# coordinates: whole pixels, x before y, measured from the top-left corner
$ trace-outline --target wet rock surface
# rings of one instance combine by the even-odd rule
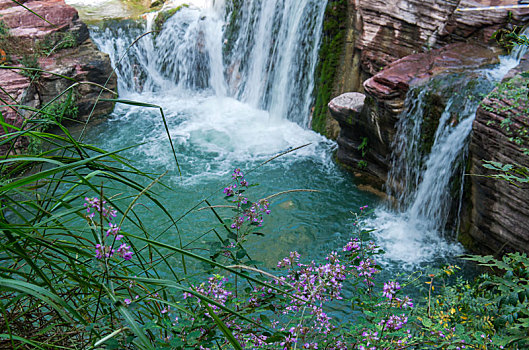
[[[498,62],[498,50],[475,44],[456,43],[425,53],[411,55],[396,61],[364,83],[364,88],[366,97],[364,109],[361,113],[357,113],[354,122],[348,122],[335,101],[343,101],[342,96],[332,101],[329,106],[332,115],[340,124],[341,132],[338,140],[339,148],[337,155],[338,160],[356,172],[366,175],[369,180],[379,188],[385,184],[390,165],[390,157],[392,150],[392,144],[395,137],[397,123],[405,106],[406,95],[410,87],[424,84],[436,76],[484,66]],[[443,109],[441,105],[436,108],[438,119]],[[438,104],[442,104],[442,99],[438,99]]]

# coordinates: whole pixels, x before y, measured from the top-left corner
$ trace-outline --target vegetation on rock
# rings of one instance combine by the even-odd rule
[[[337,75],[341,57],[345,44],[345,24],[347,20],[347,0],[330,0],[327,5],[325,15],[323,32],[319,55],[319,62],[316,71],[316,78],[315,89],[316,95],[314,108],[312,114],[312,129],[324,135],[326,134],[326,123],[328,115],[328,109],[327,105],[332,98],[334,82]]]

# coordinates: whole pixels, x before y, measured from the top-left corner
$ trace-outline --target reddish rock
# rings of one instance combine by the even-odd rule
[[[110,113],[113,108],[113,103],[101,102],[93,108],[102,88],[96,85],[106,85],[109,90],[116,90],[117,82],[108,55],[100,52],[88,37],[87,26],[79,20],[76,10],[61,0],[48,0],[44,1],[32,0],[22,1],[24,5],[50,22],[46,22],[23,7],[11,1],[0,0],[0,14],[2,21],[10,27],[10,40],[17,43],[10,46],[11,65],[16,65],[22,55],[33,53],[42,55],[38,59],[39,68],[56,74],[43,73],[33,81],[24,76],[17,70],[0,70],[0,85],[5,92],[0,92],[0,96],[5,103],[12,105],[21,104],[37,109],[51,101],[63,91],[76,82],[80,83],[75,89],[75,102],[78,109],[78,119],[85,120],[92,111],[94,117]],[[53,34],[69,33],[76,37],[73,48],[57,49],[46,56],[36,50],[36,41],[49,38]],[[5,121],[17,127],[23,126],[25,121],[33,117],[33,112],[26,108],[3,107],[2,111]],[[114,94],[107,91],[102,94],[100,98],[113,98]],[[24,147],[23,141],[18,139],[16,148]],[[7,151],[5,146],[0,149],[0,154]],[[74,80],[61,78],[57,74],[65,76]],[[0,129],[1,136],[4,129]]]
[[[8,6],[4,3],[0,4],[0,8],[4,7],[0,12],[0,16],[6,25],[11,28],[10,32],[11,36],[29,38],[42,38],[52,33],[65,30],[73,26],[78,19],[77,11],[72,7],[65,4],[63,0],[48,0],[44,1],[28,1],[24,2],[24,6],[40,15],[37,16],[20,5]]]
[[[19,74],[12,70],[0,69],[0,80],[2,88],[0,91],[0,99],[7,104],[21,104],[26,92],[30,85],[30,79]],[[17,112],[16,108],[6,108],[8,107],[2,109],[2,113],[4,118],[7,123],[20,127],[23,120],[22,118],[17,118]]]
[[[407,56],[394,62],[381,72],[369,79],[364,83],[364,87],[367,93],[379,99],[393,99],[397,97],[404,98],[406,93],[409,89],[410,85],[420,85],[435,76],[440,74],[465,70],[499,62],[498,59],[499,51],[495,49],[481,45],[460,43],[456,43],[424,53]]]
[[[117,79],[113,71],[108,55],[98,50],[91,40],[88,40],[78,47],[62,50],[47,58],[40,60],[40,64],[43,69],[49,72],[70,77],[81,83],[76,89],[76,102],[78,109],[78,118],[81,120],[86,120],[93,109],[93,116],[97,116],[109,114],[113,108],[113,103],[99,101],[94,109],[94,105],[102,89],[101,86],[105,86],[108,90],[103,91],[101,98],[104,99],[114,98],[117,96],[107,91],[110,90],[115,91],[117,87]],[[39,93],[42,103],[47,103],[73,83],[71,80],[67,80],[51,74],[45,73],[42,77],[42,85],[39,89]]]
[[[386,182],[393,142],[396,131],[396,125],[405,106],[406,95],[410,87],[424,84],[429,80],[436,76],[491,64],[498,62],[498,51],[481,45],[457,43],[425,53],[411,55],[396,61],[364,83],[364,88],[366,96],[364,112],[358,114],[353,123],[345,123],[337,108],[333,107],[333,102],[329,105],[332,116],[339,122],[341,130],[337,141],[339,146],[337,154],[337,159],[360,174],[366,175],[370,182],[381,188]],[[432,109],[433,118],[439,118],[443,108],[440,104],[437,109]],[[360,151],[359,148],[366,138],[369,145]]]
[[[527,60],[510,73],[510,77],[505,78],[501,86],[493,91],[482,103],[476,114],[469,151],[470,173],[467,184],[461,223],[461,234],[464,242],[471,248],[480,252],[498,254],[515,250],[529,252],[529,232],[526,227],[529,216],[529,184],[512,184],[506,181],[490,177],[499,173],[483,167],[483,160],[528,167],[529,162],[528,147],[529,149],[529,104],[527,96],[529,79],[522,77],[519,73],[529,70],[529,55]]]
[[[361,61],[363,70],[373,75],[377,73],[380,69],[400,58],[417,53],[444,46],[449,43],[472,40],[481,43],[488,43],[495,31],[510,22],[513,24],[523,24],[529,21],[528,10],[512,10],[513,17],[509,20],[509,10],[495,10],[466,12],[456,11],[457,8],[463,8],[488,6],[491,2],[470,0],[435,0],[431,1],[409,0],[352,0],[349,6],[354,6],[357,13],[355,47],[361,51]],[[497,1],[494,5],[509,4],[514,4],[514,1]]]

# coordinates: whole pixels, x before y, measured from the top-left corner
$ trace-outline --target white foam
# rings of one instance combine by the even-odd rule
[[[307,147],[298,150],[277,161],[285,163],[302,158],[312,158],[324,164],[331,164],[331,151],[336,145],[322,136],[285,119],[274,118],[269,112],[261,110],[231,98],[214,96],[192,95],[177,97],[170,93],[164,94],[152,94],[132,95],[127,98],[160,105],[164,109],[172,140],[177,147],[178,157],[187,170],[186,182],[193,183],[204,178],[214,178],[219,175],[224,175],[240,164],[255,165],[289,149],[310,143]],[[135,154],[153,167],[160,166],[167,168],[174,168],[175,164],[161,116],[157,109],[146,110],[141,107],[121,107],[114,113],[120,117],[114,121],[123,124],[125,128],[132,127],[131,122],[139,117],[148,122],[149,130],[140,141],[147,142],[134,150]],[[130,137],[131,133],[124,132],[118,137]]]
[[[406,213],[397,213],[381,208],[375,210],[374,216],[366,220],[365,224],[367,228],[376,230],[373,233],[376,238],[377,243],[385,252],[381,259],[381,263],[398,262],[400,267],[404,269],[410,269],[424,263],[430,263],[440,258],[456,256],[462,254],[464,250],[462,246],[456,242],[452,242],[441,236],[437,230],[429,228],[420,222],[414,220]]]

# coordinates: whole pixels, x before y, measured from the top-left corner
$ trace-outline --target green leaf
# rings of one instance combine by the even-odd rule
[[[22,281],[11,279],[0,278],[0,290],[6,290],[4,289],[12,290],[27,294],[39,299],[57,311],[63,318],[65,320],[72,322],[75,320],[70,316],[74,316],[77,321],[85,324],[85,320],[79,315],[75,309],[70,306],[67,302],[58,296],[43,288],[34,284]]]
[[[427,328],[430,328],[432,325],[432,320],[429,318],[425,318],[422,320],[422,324]]]
[[[204,305],[207,309],[209,314],[213,319],[219,328],[223,333],[226,337],[232,346],[237,350],[241,350],[243,349],[239,342],[236,340],[232,333],[229,329],[215,313],[211,307],[206,303],[203,303]]]

